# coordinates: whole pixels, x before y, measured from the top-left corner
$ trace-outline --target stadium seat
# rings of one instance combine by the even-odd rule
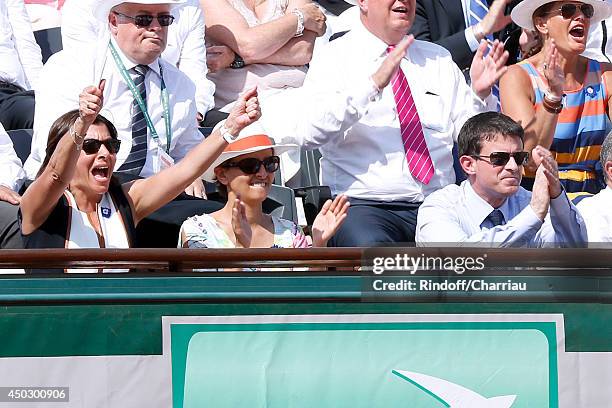
[[[325,201],[332,198],[331,191],[328,186],[321,186],[319,180],[319,163],[321,155],[318,149],[310,150],[301,149],[300,156],[301,156],[300,181],[297,186],[294,183],[293,188],[295,197],[302,199],[307,225],[312,225],[313,222]]]
[[[34,36],[37,43],[41,48],[43,65],[48,60],[50,56],[57,52],[62,50],[63,46],[61,36],[61,31],[60,27],[55,27],[51,28],[41,30],[34,31]]]
[[[32,136],[33,132],[32,129],[20,129],[18,130],[11,130],[7,131],[7,135],[8,134],[13,144],[14,149],[17,155],[23,164],[27,159],[30,153],[31,148]]]

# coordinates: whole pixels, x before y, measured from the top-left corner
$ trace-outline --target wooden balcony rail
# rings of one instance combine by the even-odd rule
[[[486,270],[498,268],[517,268],[525,270],[536,268],[543,273],[547,268],[558,269],[587,269],[604,274],[609,274],[612,269],[612,249],[496,249],[447,247],[425,248],[320,248],[298,249],[84,249],[0,250],[0,269],[33,268],[120,268],[164,272],[174,272],[189,271],[193,269],[238,269],[248,267],[255,267],[265,270],[272,270],[282,268],[311,268],[315,270],[324,270],[330,266],[339,271],[355,272],[356,268],[365,265],[365,261],[374,257],[389,257],[394,258],[398,256],[455,258],[464,257],[483,257]]]

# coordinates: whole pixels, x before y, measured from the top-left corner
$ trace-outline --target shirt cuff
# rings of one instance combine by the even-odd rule
[[[370,103],[380,100],[383,92],[376,85],[370,76],[368,80],[363,82],[363,84],[359,84],[355,86],[348,96],[349,96],[349,104],[360,116],[366,113]]]
[[[523,226],[527,229],[535,229],[534,233],[538,231],[541,227],[543,225],[544,221],[539,218],[534,211],[529,203],[521,212],[512,219],[512,223],[518,226]]]
[[[553,211],[558,214],[566,213],[566,214],[570,211],[571,207],[570,203],[569,198],[565,192],[565,191],[562,187],[561,193],[555,198],[550,200],[550,208],[551,212]]]
[[[497,106],[498,98],[493,94],[492,89],[489,94],[485,99],[481,99],[470,85],[470,89],[473,101],[473,105],[476,111],[476,112],[493,111],[497,111]]]
[[[464,32],[465,38],[469,47],[472,52],[476,51],[479,45],[479,43],[475,36],[474,32],[471,26],[466,28]]]

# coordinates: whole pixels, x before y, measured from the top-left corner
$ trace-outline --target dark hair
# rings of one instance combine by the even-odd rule
[[[228,193],[227,186],[221,183],[220,181],[216,180],[215,183],[216,188],[218,193],[221,198],[226,199],[228,198]]]
[[[60,116],[52,125],[49,132],[45,158],[37,174],[37,177],[43,173],[61,138],[69,132],[71,127],[79,116],[79,110],[72,110]],[[102,115],[98,115],[92,124],[102,124],[106,126],[112,139],[118,139],[118,134],[114,125]]]
[[[498,136],[519,138],[523,143],[524,135],[524,130],[520,125],[509,117],[501,113],[495,112],[485,112],[474,116],[467,120],[461,129],[458,138],[458,152],[459,156],[467,156],[480,154],[483,141],[490,141]]]

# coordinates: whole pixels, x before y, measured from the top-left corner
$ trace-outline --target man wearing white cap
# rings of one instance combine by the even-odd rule
[[[186,2],[173,10],[174,21],[168,28],[168,38],[166,48],[162,54],[164,60],[175,65],[195,82],[196,88],[196,105],[198,113],[202,118],[214,105],[214,97],[215,87],[213,82],[207,79],[206,50],[204,43],[205,29],[203,14],[199,4],[199,0],[186,0]],[[107,42],[110,35],[107,20],[101,21],[93,16],[92,9],[99,0],[67,0],[61,9],[62,17],[61,34],[64,48],[80,47],[100,39]]]
[[[113,122],[123,143],[117,155],[116,173],[122,174],[125,179],[150,176],[182,159],[203,137],[196,127],[195,85],[184,73],[159,57],[166,47],[168,27],[174,20],[173,10],[186,0],[134,0],[128,3],[117,0],[103,0],[92,10],[95,17],[108,23],[111,37],[109,42],[93,44],[89,48],[68,49],[52,56],[43,69],[40,88],[37,92],[37,101],[32,152],[25,166],[29,179],[34,178],[45,155],[47,136],[51,123],[61,115],[78,106],[78,95],[85,87],[98,85],[102,79],[107,80],[103,91],[104,109],[102,113]],[[218,208],[214,202],[188,200],[173,209],[172,220],[180,224],[182,217]],[[200,179],[185,191],[200,198],[203,194],[203,185]]]
[[[101,40],[90,47],[67,49],[53,56],[45,66],[42,72],[41,86],[36,95],[37,101],[32,152],[25,166],[28,177],[33,180],[44,157],[48,131],[52,122],[65,112],[77,107],[77,97],[84,87],[98,84],[102,78],[107,80],[104,91],[105,115],[111,118],[123,143],[117,158],[118,172],[137,176],[148,177],[180,159],[203,138],[196,127],[195,85],[186,75],[159,57],[166,47],[168,27],[174,21],[173,10],[186,0],[135,0],[129,3],[118,0],[106,0],[98,3],[93,10],[94,17],[109,24],[110,41]],[[200,186],[195,195],[202,195]]]

